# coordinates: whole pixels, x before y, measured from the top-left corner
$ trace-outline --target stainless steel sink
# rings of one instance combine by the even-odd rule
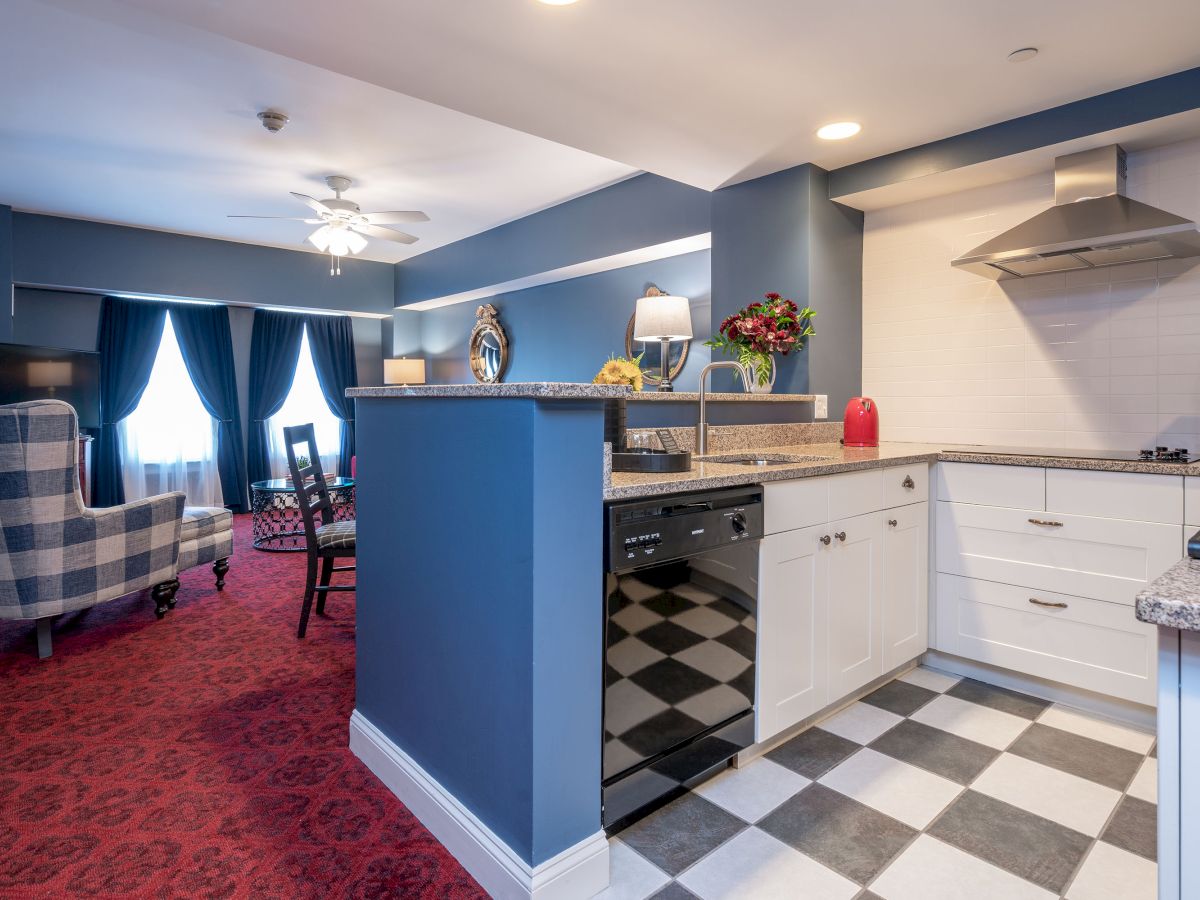
[[[797,463],[826,461],[833,458],[826,456],[775,454],[731,454],[697,457],[696,461],[724,464],[763,467],[793,464]]]

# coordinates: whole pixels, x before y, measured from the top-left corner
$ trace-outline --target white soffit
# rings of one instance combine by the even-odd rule
[[[708,249],[711,247],[711,232],[692,236],[563,267],[467,291],[407,304],[395,308],[420,311],[479,300],[543,285],[559,282]]]

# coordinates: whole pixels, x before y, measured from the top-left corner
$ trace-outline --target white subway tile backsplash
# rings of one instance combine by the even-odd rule
[[[951,258],[1053,204],[1053,181],[1049,172],[1019,180],[867,213],[864,245],[863,386],[879,403],[884,438],[893,440],[1057,446],[1129,450],[1156,443],[1200,449],[1200,266],[1173,260],[994,282],[950,268]],[[1129,187],[1131,196],[1200,219],[1200,139],[1129,155]]]

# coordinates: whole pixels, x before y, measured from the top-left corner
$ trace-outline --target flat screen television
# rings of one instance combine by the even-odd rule
[[[100,428],[99,353],[11,344],[0,344],[0,404],[4,404],[51,398],[65,401],[75,408],[81,428]]]

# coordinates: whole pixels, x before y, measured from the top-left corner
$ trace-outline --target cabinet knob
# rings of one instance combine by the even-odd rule
[[[847,536],[845,531],[836,532],[834,536],[841,542],[845,541]]]
[[[899,521],[895,519],[888,519],[887,522],[890,527],[897,527]]]
[[[828,535],[824,535],[818,538],[818,540],[821,543],[827,546],[831,543],[831,537]]]
[[[911,476],[906,475],[902,482],[902,487],[907,489],[911,489],[915,488],[915,483]]]

